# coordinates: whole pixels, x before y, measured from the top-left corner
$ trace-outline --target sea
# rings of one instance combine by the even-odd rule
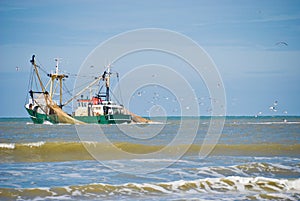
[[[237,117],[174,117],[158,118],[149,124],[95,125],[74,125],[45,123],[40,125],[33,124],[29,118],[0,118],[0,200],[163,200],[173,201],[194,200],[300,200],[300,117],[294,116],[270,116],[248,117],[241,116]],[[216,125],[221,126],[221,130],[213,129]]]

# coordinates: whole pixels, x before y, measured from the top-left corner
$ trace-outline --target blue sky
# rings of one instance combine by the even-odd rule
[[[227,99],[227,115],[254,115],[260,112],[266,115],[282,115],[285,110],[290,115],[300,115],[300,17],[300,1],[189,1],[168,0],[162,1],[158,0],[150,1],[139,0],[107,1],[9,1],[1,0],[0,5],[0,21],[1,25],[0,40],[0,84],[1,96],[0,103],[1,107],[0,116],[27,116],[23,106],[25,102],[30,67],[29,60],[32,54],[36,54],[40,62],[49,70],[54,66],[53,58],[58,56],[63,58],[63,66],[66,71],[73,73],[77,73],[81,64],[89,53],[100,43],[117,34],[134,29],[147,28],[158,28],[169,29],[184,34],[195,41],[208,52],[218,68],[223,80]],[[277,112],[268,110],[274,101],[278,101]],[[285,42],[289,45],[276,44],[281,41]],[[143,114],[143,110],[135,112]],[[16,66],[21,69],[16,72]]]

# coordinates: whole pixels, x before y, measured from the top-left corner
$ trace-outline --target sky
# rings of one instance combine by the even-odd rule
[[[59,57],[63,58],[61,65],[65,71],[75,74],[91,51],[104,41],[118,34],[132,30],[146,28],[158,28],[172,30],[188,37],[197,43],[208,53],[215,64],[222,78],[226,94],[227,110],[227,115],[300,115],[300,1],[270,1],[266,0],[240,1],[226,0],[222,1],[170,0],[161,1],[131,0],[92,1],[74,0],[29,1],[0,0],[0,21],[1,25],[0,40],[0,90],[1,94],[0,105],[0,117],[27,117],[24,105],[27,100],[29,71],[31,67],[29,61],[32,54],[36,55],[39,62],[48,70],[52,70],[55,64],[52,58]],[[144,116],[148,109],[138,105],[135,112]],[[199,89],[195,88],[200,98],[204,97]],[[276,106],[276,110],[270,110],[270,106]],[[209,106],[203,106],[205,112]]]

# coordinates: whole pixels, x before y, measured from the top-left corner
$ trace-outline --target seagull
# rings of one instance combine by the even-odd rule
[[[277,45],[275,46],[282,45],[288,46],[288,43],[283,41],[279,41],[281,42],[278,42],[274,45]]]
[[[21,69],[18,67],[16,67],[16,71],[19,71]]]
[[[276,108],[274,106],[270,106],[269,109],[272,111],[277,112]]]
[[[275,106],[279,105],[278,104],[278,101],[276,101],[278,100],[274,101],[273,106],[270,106],[269,109],[270,111],[277,112],[277,110]]]
[[[262,112],[261,111],[259,112],[255,115],[255,119],[256,118],[260,115],[262,115]]]

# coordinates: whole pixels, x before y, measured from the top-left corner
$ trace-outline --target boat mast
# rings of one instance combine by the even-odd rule
[[[55,73],[53,74],[48,74],[49,77],[51,77],[50,95],[51,100],[52,99],[54,91],[53,89],[55,80],[59,80],[60,92],[60,98],[59,102],[60,101],[59,105],[60,107],[64,106],[62,104],[62,92],[63,94],[62,87],[62,79],[66,77],[67,78],[68,76],[64,74],[59,74],[59,66],[58,68],[59,62],[59,58],[55,58],[56,64]]]
[[[49,99],[48,94],[48,93],[45,88],[41,79],[38,71],[38,67],[36,63],[35,62],[35,55],[32,55],[32,59],[30,61],[34,68],[34,70],[39,81],[41,89],[42,89],[42,93],[44,94],[44,97],[46,105],[50,104],[48,102]],[[31,89],[29,92],[31,97],[33,101],[33,102],[38,103],[34,101],[33,98],[33,93],[41,93],[39,92],[33,92]],[[48,108],[46,108],[45,111],[45,113],[48,113]]]
[[[105,78],[106,88],[106,101],[109,101],[110,99],[109,91],[110,83],[110,65],[108,65],[107,70],[108,71],[104,74],[106,74]]]
[[[35,61],[35,55],[33,55],[31,60],[30,61],[33,66],[38,79],[43,93],[47,92],[46,91],[44,86],[39,75],[38,69],[36,64]]]

